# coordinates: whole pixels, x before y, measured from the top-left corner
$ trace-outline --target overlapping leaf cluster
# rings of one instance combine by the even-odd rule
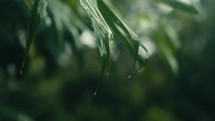
[[[133,68],[137,71],[141,69],[147,62],[149,57],[149,54],[147,50],[141,42],[140,38],[136,34],[108,7],[104,1],[100,0],[80,0],[80,3],[87,13],[92,21],[92,24],[97,37],[97,44],[103,61],[101,73],[101,79],[105,73],[109,73],[113,59],[115,55],[115,41],[114,36],[118,36],[125,47],[131,52],[134,57],[134,61]],[[74,36],[74,40],[77,41],[78,39],[78,33],[77,26],[74,25],[69,17],[64,15],[68,15],[67,12],[73,12],[69,8],[61,6],[62,3],[59,1],[50,1],[51,5],[49,8],[51,13],[53,17],[53,22],[54,22],[59,35],[59,39],[62,40],[64,27]],[[28,0],[28,5],[31,10],[31,14],[28,31],[28,37],[26,43],[24,58],[23,62],[22,67],[23,68],[25,62],[33,39],[34,39],[36,32],[40,22],[43,18],[46,12],[47,0],[42,0],[34,1]],[[138,67],[135,67],[137,61],[138,63]],[[59,12],[65,12],[62,14]]]

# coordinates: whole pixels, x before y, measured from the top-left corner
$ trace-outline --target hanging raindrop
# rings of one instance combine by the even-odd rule
[[[131,74],[126,78],[131,79],[132,75]]]
[[[98,93],[94,92],[94,96],[98,95],[96,94]]]

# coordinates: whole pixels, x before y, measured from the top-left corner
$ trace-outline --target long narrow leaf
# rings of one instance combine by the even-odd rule
[[[102,65],[102,69],[100,77],[100,81],[94,94],[96,94],[97,91],[100,86],[101,82],[103,79],[105,73],[107,73],[107,69],[109,72],[109,68],[111,64],[113,56],[114,56],[114,51],[115,43],[114,43],[112,31],[113,31],[115,35],[119,36],[121,38],[122,42],[125,46],[131,53],[134,57],[133,69],[134,67],[135,69],[136,61],[137,61],[139,65],[138,66],[135,70],[135,71],[139,71],[147,63],[149,56],[149,54],[147,50],[141,42],[140,38],[119,18],[115,13],[110,10],[108,6],[101,0],[80,0],[82,6],[90,18],[92,22],[92,24],[94,28],[95,33],[97,34],[99,51],[103,61]]]
[[[172,7],[185,11],[193,14],[197,14],[198,12],[198,11],[193,5],[185,3],[180,0],[159,0],[157,1],[161,1],[172,6]]]
[[[139,64],[135,71],[141,70],[143,66],[144,67],[147,62],[149,58],[149,54],[147,50],[142,43],[140,39],[117,15],[111,10],[110,9],[102,0],[98,0],[98,3],[99,9],[101,12],[106,21],[110,27],[112,31],[114,31],[115,34],[120,37],[122,42],[126,47],[134,56],[134,67],[137,59],[138,64]]]
[[[35,37],[36,32],[38,28],[39,24],[42,19],[45,12],[46,12],[46,8],[48,4],[48,0],[35,0],[31,9],[30,21],[28,25],[27,37],[24,53],[23,59],[21,67],[20,73],[22,73],[23,68],[27,59],[28,51],[29,53],[30,47],[32,42]]]
[[[99,87],[100,87],[101,81],[102,81],[105,74],[105,73],[109,73],[114,53],[115,44],[112,32],[108,25],[104,19],[98,8],[97,4],[97,0],[80,0],[80,2],[82,6],[90,18],[92,22],[92,24],[94,28],[94,30],[97,36],[97,42],[101,57],[102,57],[102,68],[100,76],[100,82],[94,94],[96,95],[96,93]]]

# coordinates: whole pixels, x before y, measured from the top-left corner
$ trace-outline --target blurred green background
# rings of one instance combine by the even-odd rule
[[[120,15],[123,19],[140,37],[143,43],[149,51],[151,57],[149,62],[145,67],[142,72],[132,74],[132,78],[127,78],[132,72],[132,65],[133,59],[129,52],[119,43],[117,46],[117,53],[111,69],[110,75],[105,77],[96,96],[92,95],[99,81],[99,77],[101,69],[101,58],[95,42],[95,36],[91,22],[83,9],[82,9],[78,0],[50,0],[46,16],[40,25],[35,40],[32,45],[22,76],[19,72],[23,54],[27,28],[30,12],[24,0],[0,0],[0,91],[0,121],[215,121],[214,111],[215,107],[215,90],[213,86],[215,85],[215,58],[214,54],[215,42],[215,0],[178,0],[178,3],[173,0],[114,0],[110,1],[106,0],[114,11]]]

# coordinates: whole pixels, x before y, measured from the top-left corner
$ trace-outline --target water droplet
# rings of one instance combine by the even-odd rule
[[[129,74],[128,79],[131,79],[132,75],[130,75]]]
[[[97,94],[97,92],[94,92],[93,95],[96,96]]]

